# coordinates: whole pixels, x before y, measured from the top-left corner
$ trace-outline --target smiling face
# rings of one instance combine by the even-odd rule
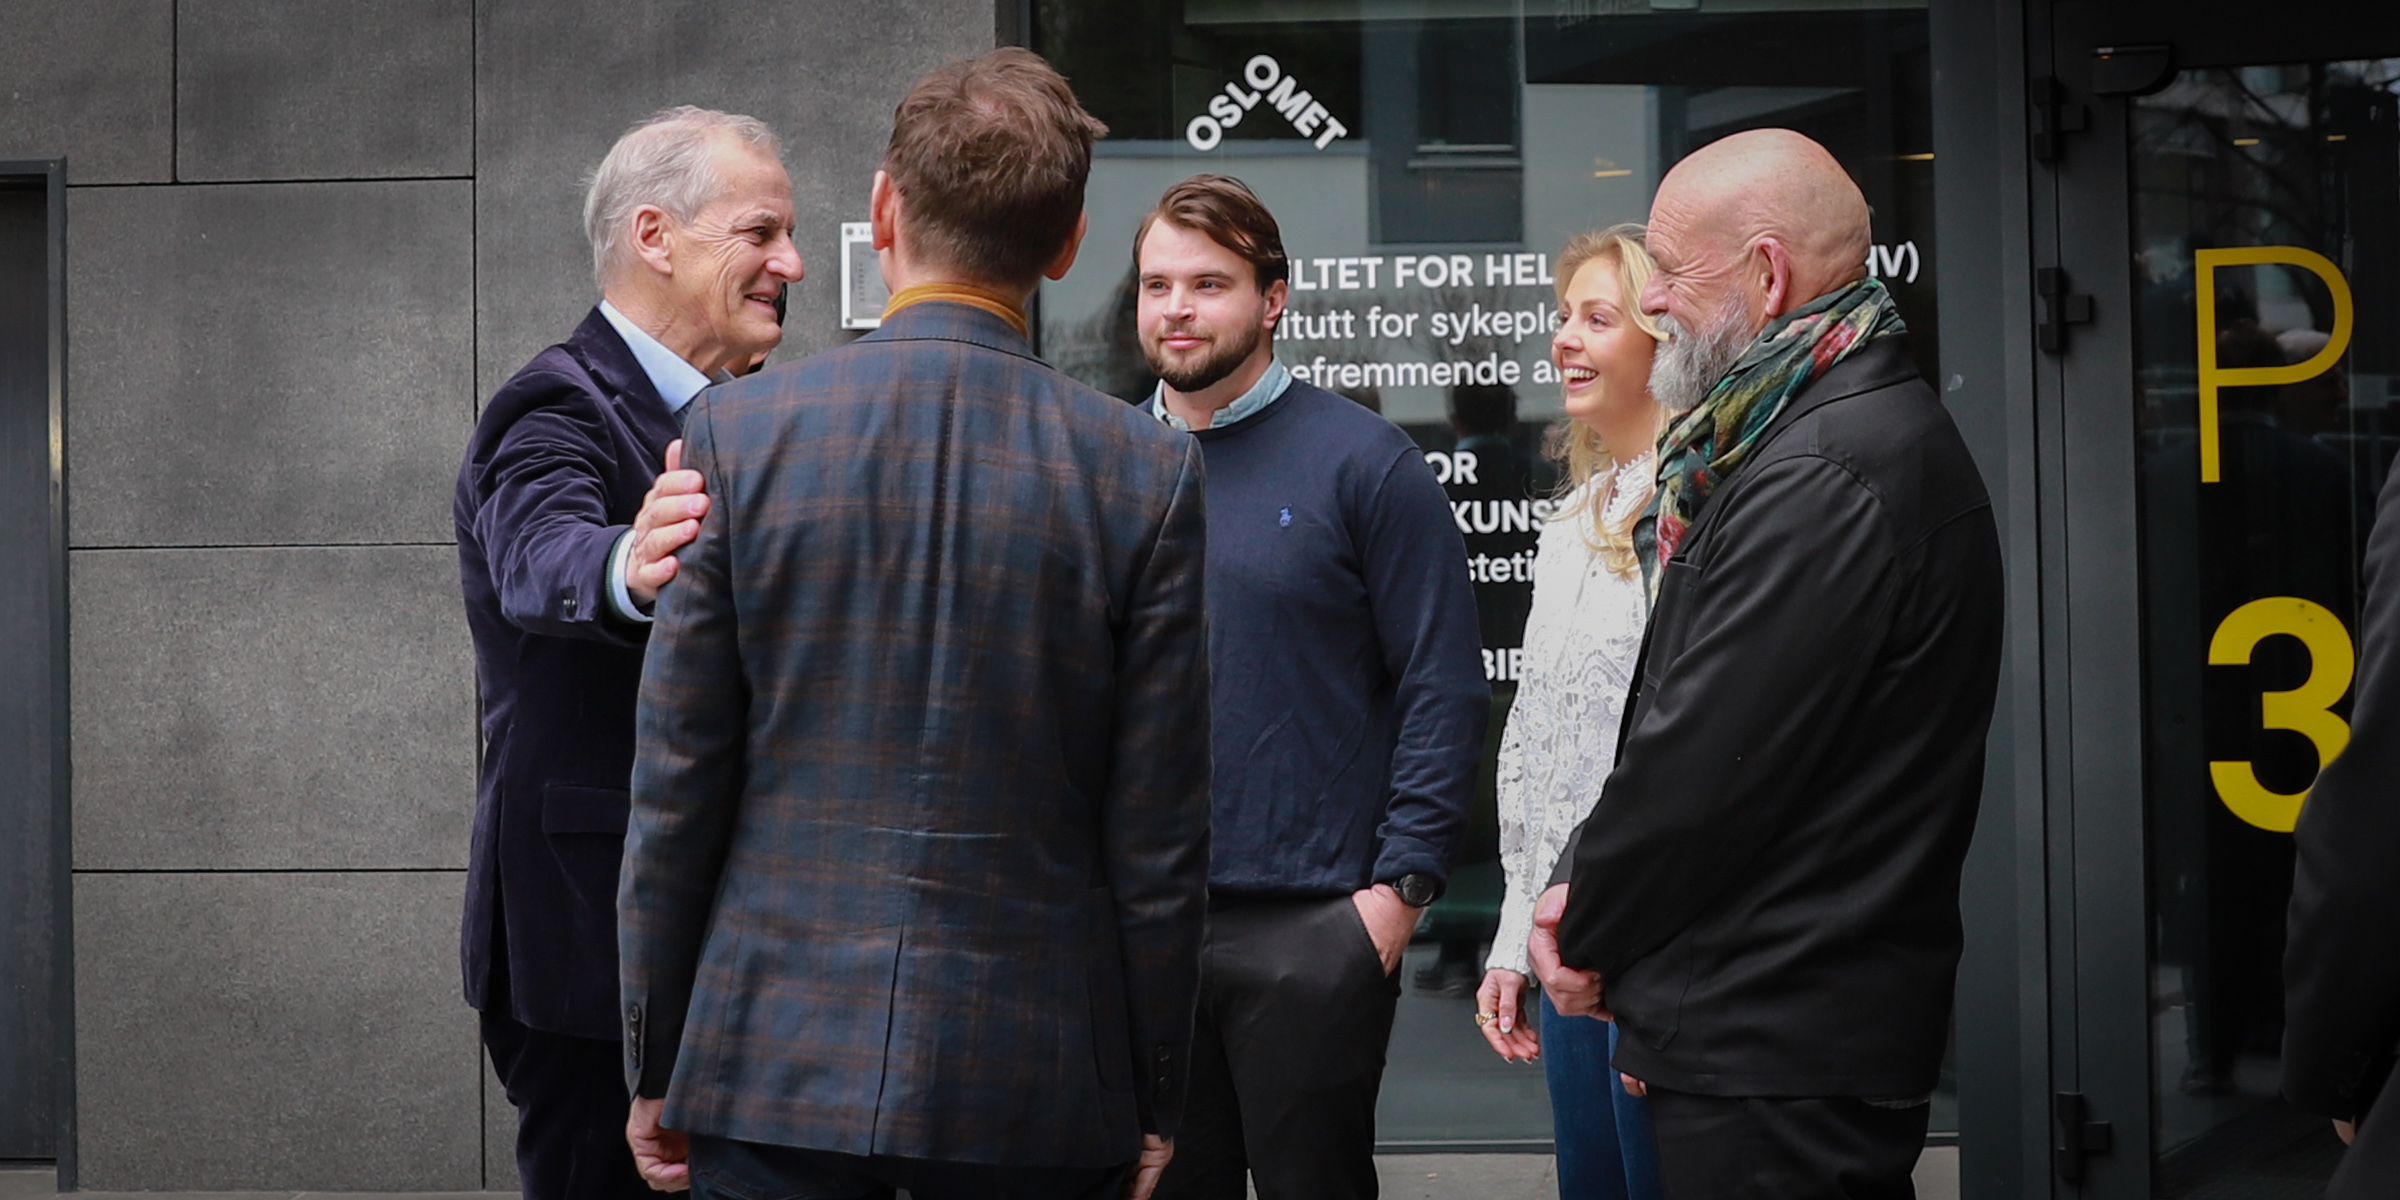
[[[673,312],[672,324],[683,337],[661,339],[690,346],[686,359],[706,373],[726,370],[773,349],[783,335],[775,304],[784,286],[803,278],[803,264],[792,238],[794,219],[789,178],[778,162],[727,138],[715,148],[711,161],[722,190],[686,223],[667,219],[660,233],[672,270],[665,282]]]
[[[1616,256],[1604,253],[1580,265],[1564,290],[1561,324],[1551,340],[1551,356],[1562,377],[1562,398],[1565,414],[1606,436],[1612,429],[1622,429],[1644,418],[1654,419],[1648,383],[1657,342],[1635,323],[1625,305]]]
[[[1251,263],[1205,234],[1161,219],[1150,225],[1139,244],[1137,318],[1142,347],[1150,368],[1173,390],[1188,396],[1249,374],[1245,367],[1264,367],[1264,358],[1271,354],[1269,337],[1284,308],[1285,284],[1279,279],[1262,291]]]

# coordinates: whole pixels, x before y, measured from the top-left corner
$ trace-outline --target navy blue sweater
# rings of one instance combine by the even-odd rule
[[[1464,549],[1446,498],[1415,444],[1392,423],[1348,400],[1297,380],[1274,403],[1231,426],[1198,431],[1206,464],[1207,578],[1214,756],[1211,894],[1308,896],[1345,893],[1416,871],[1443,879],[1467,818],[1491,703]]]

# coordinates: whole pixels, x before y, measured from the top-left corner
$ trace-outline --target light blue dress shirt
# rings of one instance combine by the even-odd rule
[[[1223,428],[1253,415],[1283,394],[1294,378],[1279,359],[1271,359],[1269,366],[1256,383],[1213,417],[1211,428]],[[1164,385],[1163,380],[1154,390],[1149,410],[1163,423],[1180,431],[1192,431],[1189,423],[1169,411],[1164,402]]]
[[[679,414],[698,393],[714,381],[633,322],[605,298],[598,305],[600,313],[626,343],[671,413]],[[631,598],[626,581],[633,532],[629,528],[616,542],[609,557],[607,595],[613,610],[624,620],[646,624],[653,620],[651,615],[640,611]]]

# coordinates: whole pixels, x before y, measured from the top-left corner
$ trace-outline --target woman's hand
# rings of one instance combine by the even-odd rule
[[[1507,1061],[1533,1061],[1539,1054],[1538,1026],[1526,1017],[1522,1000],[1528,989],[1526,976],[1505,968],[1489,969],[1476,995],[1479,1030],[1495,1051]]]

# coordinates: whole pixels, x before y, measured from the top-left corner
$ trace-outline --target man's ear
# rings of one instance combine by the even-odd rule
[[[1773,235],[1766,235],[1753,243],[1751,268],[1765,319],[1771,322],[1805,301],[1795,299],[1794,266],[1789,248]]]
[[[898,213],[898,197],[887,172],[879,169],[874,174],[870,193],[871,247],[878,252],[890,249],[894,244]]]
[[[1081,244],[1088,230],[1088,212],[1079,214],[1076,224],[1059,253],[1044,271],[1044,277],[1055,281],[1063,278],[1071,269],[1077,258]]]
[[[1288,303],[1289,288],[1287,281],[1279,279],[1270,283],[1265,291],[1266,309],[1262,323],[1263,327],[1271,331],[1277,327]]]
[[[662,208],[652,205],[644,205],[637,208],[630,219],[630,245],[637,259],[659,274],[669,276],[673,274],[671,255],[667,242],[669,218]]]

